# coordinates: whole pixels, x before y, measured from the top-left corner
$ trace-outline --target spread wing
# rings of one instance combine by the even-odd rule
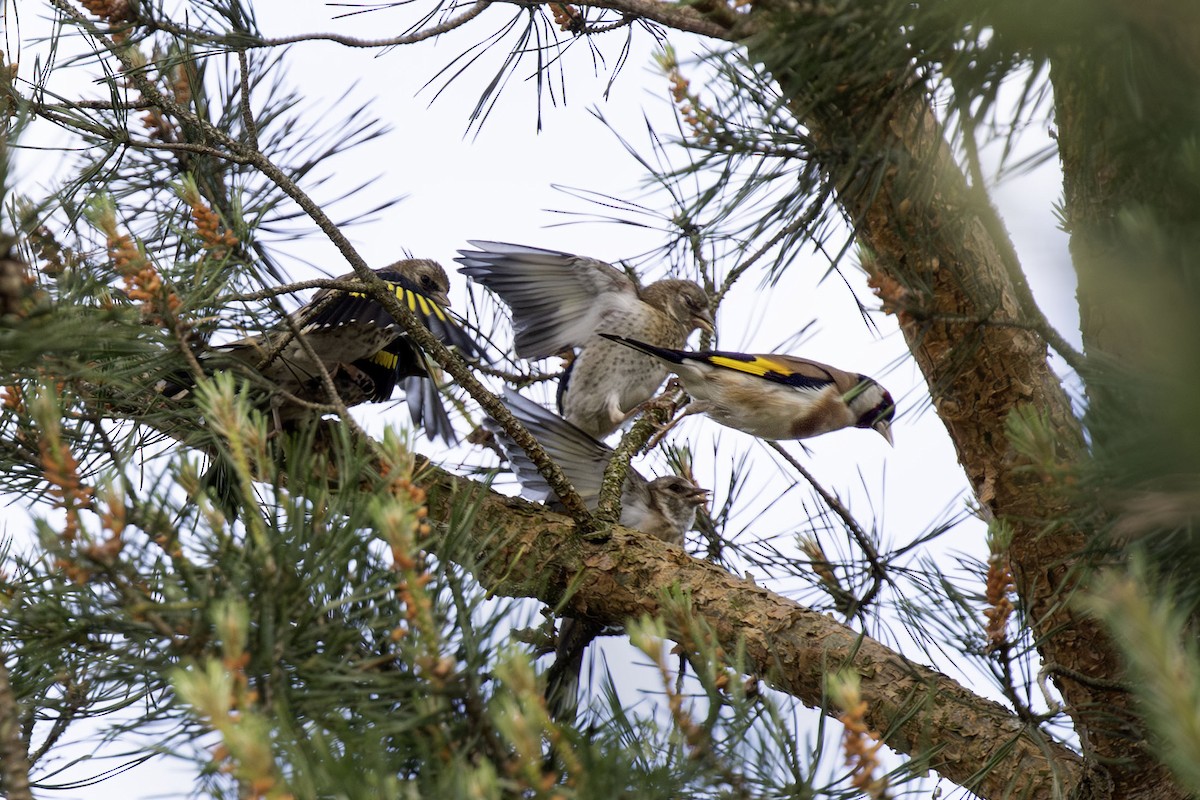
[[[559,252],[505,243],[471,240],[470,244],[478,250],[459,250],[460,271],[499,295],[510,307],[513,319],[515,352],[522,358],[544,358],[584,344],[596,331],[605,317],[614,313],[630,313],[642,304],[636,286],[625,274],[611,265],[598,260]]]
[[[584,501],[590,507],[594,507],[598,500],[604,470],[612,456],[612,450],[583,431],[542,406],[524,397],[512,389],[506,389],[503,398],[506,407],[529,431],[558,465]],[[494,420],[486,420],[485,425],[494,435],[507,456],[524,490],[524,494],[531,499],[545,501],[552,496],[551,489],[524,451],[512,441]]]

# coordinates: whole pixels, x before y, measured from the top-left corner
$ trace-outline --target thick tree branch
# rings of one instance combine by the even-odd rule
[[[864,113],[824,113],[824,127],[813,126],[815,135],[874,144],[889,159],[880,173],[843,188],[841,199],[874,256],[867,265],[886,303],[899,308],[914,302],[929,314],[924,324],[900,312],[901,330],[929,385],[933,401],[980,503],[1011,524],[1014,534],[1009,555],[1043,657],[1089,675],[1106,676],[1120,673],[1120,658],[1096,621],[1074,611],[1067,600],[1078,583],[1087,534],[1070,524],[1069,502],[1056,487],[1040,479],[1009,441],[1005,428],[1010,413],[1019,406],[1030,405],[1048,420],[1064,462],[1083,452],[1081,432],[1068,398],[1048,365],[1045,341],[1029,330],[982,326],[972,332],[937,319],[983,314],[997,308],[1008,318],[1020,317],[1019,297],[1001,254],[1006,247],[988,234],[1002,228],[981,218],[994,212],[971,203],[967,186],[929,106],[912,96],[888,117],[879,136],[865,129]],[[1091,684],[1062,679],[1060,687],[1079,729],[1088,731],[1088,743],[1103,760],[1130,766],[1119,771],[1131,781],[1144,781],[1147,773],[1162,768],[1122,722],[1136,718],[1127,692],[1102,690]],[[831,175],[844,165],[829,164]]]
[[[984,326],[967,333],[959,326],[936,321],[941,316],[980,315],[997,308],[1007,318],[1020,317],[1019,296],[1002,255],[1007,246],[989,235],[1004,228],[983,218],[994,210],[971,203],[968,188],[931,108],[916,94],[897,86],[900,100],[879,129],[871,130],[874,114],[852,111],[870,98],[847,98],[843,107],[813,111],[811,129],[815,137],[858,142],[885,156],[885,167],[842,188],[841,200],[875,257],[867,265],[886,302],[897,308],[914,302],[929,313],[930,321],[922,324],[900,312],[901,330],[928,383],[934,403],[980,503],[1011,524],[1014,534],[1009,554],[1020,593],[1044,658],[1086,675],[1101,677],[1121,674],[1121,658],[1097,621],[1075,611],[1069,599],[1084,575],[1088,533],[1073,526],[1070,502],[1054,484],[1042,480],[1009,441],[1005,426],[1015,408],[1030,405],[1047,421],[1064,463],[1083,456],[1082,434],[1064,390],[1048,365],[1045,341],[1029,330]],[[1143,747],[1129,693],[1062,677],[1058,685],[1091,753],[1110,766],[1118,795],[1155,782],[1146,776],[1166,773],[1151,751]],[[828,164],[829,174],[841,174],[846,164]]]
[[[943,776],[987,798],[1062,798],[1084,777],[1080,756],[1027,726],[1001,705],[976,695],[948,677],[917,664],[877,642],[833,620],[642,533],[615,526],[605,542],[586,542],[567,518],[521,500],[483,492],[477,484],[430,467],[419,470],[428,493],[430,518],[445,523],[465,493],[482,504],[474,518],[490,522],[466,533],[485,556],[476,578],[491,592],[507,596],[532,597],[557,607],[570,587],[575,591],[565,604],[570,613],[615,625],[644,614],[664,615],[659,599],[669,591],[689,597],[694,613],[710,625],[728,653],[743,643],[753,673],[811,706],[824,707],[824,674],[846,666],[862,676],[862,691],[869,704],[868,721],[895,750],[923,758]]]
[[[13,692],[3,654],[0,652],[0,788],[8,800],[32,800],[29,777],[30,761],[27,744],[22,737],[22,729],[19,707]]]
[[[832,716],[839,710],[825,708],[825,674],[841,668],[853,669],[862,679],[861,692],[868,705],[866,721],[895,751],[918,758],[944,777],[986,798],[1059,799],[1075,791],[1080,798],[1100,796],[1078,790],[1093,778],[1082,758],[996,702],[980,696],[948,677],[921,665],[825,615],[812,610],[639,531],[613,525],[604,539],[587,539],[573,521],[542,506],[492,492],[468,478],[456,476],[418,456],[413,481],[425,489],[429,521],[442,526],[452,525],[464,503],[475,505],[470,527],[456,531],[454,551],[438,554],[451,560],[462,554],[464,545],[481,556],[472,560],[476,579],[490,594],[529,598],[606,625],[620,625],[643,614],[673,618],[662,598],[686,596],[692,612],[712,629],[725,652],[746,652],[748,673]],[[367,500],[378,486],[355,475],[343,491],[363,491]],[[439,537],[434,535],[426,543],[437,554]],[[386,474],[383,465],[367,474]]]

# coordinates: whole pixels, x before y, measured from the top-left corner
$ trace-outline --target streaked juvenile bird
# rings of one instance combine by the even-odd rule
[[[615,430],[640,404],[652,397],[668,373],[660,362],[599,338],[603,332],[633,337],[663,347],[681,347],[695,328],[712,332],[714,324],[706,292],[694,282],[669,278],[641,287],[617,268],[603,261],[556,251],[489,241],[470,241],[477,250],[459,250],[460,271],[499,295],[511,307],[516,356],[529,359],[545,358],[578,349],[578,353],[559,383],[558,408],[566,419],[590,435],[601,439]]]
[[[429,436],[453,443],[456,437],[435,385],[436,366],[429,361],[379,302],[363,293],[327,288],[318,292],[309,302],[290,316],[308,348],[286,327],[219,346],[201,359],[205,366],[223,357],[247,366],[273,390],[272,408],[281,424],[290,424],[312,416],[313,410],[291,401],[288,396],[311,402],[329,402],[318,365],[325,366],[344,405],[389,399],[397,383],[402,381],[414,423],[421,426]],[[425,259],[406,259],[375,271],[397,297],[447,346],[457,348],[464,357],[477,358],[484,354],[480,345],[448,316],[448,275],[437,262]],[[175,398],[191,387],[164,385],[162,393]],[[354,278],[353,272],[341,279]]]
[[[598,503],[603,474],[613,455],[613,450],[555,414],[510,389],[506,389],[503,398],[505,404],[558,465],[588,507],[594,509]],[[680,476],[672,475],[649,480],[630,467],[622,490],[620,524],[682,546],[685,534],[694,524],[698,508],[705,502],[708,492]],[[603,629],[601,625],[565,616],[559,628],[555,661],[548,673],[547,700],[555,719],[573,719],[577,703],[579,678],[585,648]],[[522,486],[525,496],[538,501],[551,500],[552,491],[532,461],[495,421],[488,420],[483,424],[492,431]]]
[[[686,413],[704,413],[719,423],[764,439],[783,440],[809,438],[847,427],[871,428],[892,444],[891,424],[896,406],[890,394],[873,379],[861,374],[847,372],[812,360],[782,354],[748,354],[725,351],[687,351],[656,346],[636,339],[601,333],[606,338],[655,357],[677,375],[694,402]]]

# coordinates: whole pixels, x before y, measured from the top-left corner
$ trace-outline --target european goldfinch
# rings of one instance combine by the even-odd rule
[[[891,395],[874,380],[864,375],[848,372],[811,360],[782,354],[748,354],[724,351],[688,351],[671,349],[617,335],[601,334],[605,338],[653,356],[675,373],[694,402],[688,413],[704,413],[719,423],[768,440],[804,439],[848,427],[873,428],[892,444],[891,426],[895,405]]]
[[[559,383],[558,408],[566,419],[593,437],[603,438],[616,429],[640,404],[652,397],[668,373],[660,362],[599,338],[601,332],[633,337],[664,347],[682,347],[694,329],[714,330],[709,300],[703,288],[688,280],[666,279],[641,287],[614,266],[596,259],[513,244],[471,240],[476,250],[460,250],[461,272],[498,294],[512,310],[516,356],[536,360],[575,350],[579,351]]]
[[[613,454],[613,450],[570,423],[511,389],[506,389],[503,398],[506,406],[534,437],[558,465],[589,508],[597,506],[604,471]],[[631,467],[626,476],[621,499],[620,524],[682,546],[685,532],[694,525],[697,510],[709,493],[681,476],[671,475],[648,480]],[[574,718],[577,703],[578,685],[584,650],[591,640],[602,632],[602,627],[587,621],[566,617],[560,624],[554,663],[548,673],[547,701],[556,719]],[[483,423],[494,435],[522,486],[524,496],[555,505],[550,488],[529,458],[493,420]]]
[[[200,359],[207,368],[230,359],[245,367],[272,392],[271,407],[280,424],[293,424],[311,417],[312,409],[289,400],[289,396],[312,402],[328,402],[318,363],[327,369],[342,402],[348,406],[363,402],[388,400],[397,383],[402,381],[413,419],[431,437],[454,443],[456,436],[433,379],[436,369],[377,301],[360,292],[323,289],[291,316],[316,361],[288,327],[221,345]],[[449,278],[438,262],[424,259],[405,259],[375,272],[433,333],[448,346],[457,348],[465,357],[479,357],[484,353],[479,344],[447,315]],[[161,389],[165,395],[177,398],[190,389],[186,382],[169,382]]]

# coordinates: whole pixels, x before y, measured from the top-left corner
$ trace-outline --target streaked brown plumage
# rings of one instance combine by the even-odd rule
[[[560,380],[558,402],[563,417],[593,437],[603,438],[616,429],[635,408],[654,395],[668,372],[658,361],[600,338],[599,333],[626,335],[664,347],[681,347],[695,328],[714,329],[708,298],[701,286],[690,281],[666,278],[641,288],[611,264],[591,258],[499,242],[471,241],[476,250],[459,250],[460,271],[497,293],[512,310],[516,356],[532,359],[544,358],[571,351],[578,351],[567,373]]]

